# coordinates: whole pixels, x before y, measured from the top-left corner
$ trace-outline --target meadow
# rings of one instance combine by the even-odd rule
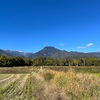
[[[33,66],[29,67],[25,66],[27,67],[11,67],[13,68],[4,67],[0,68],[0,100],[99,100],[100,98],[100,67],[94,67],[96,66],[90,67],[82,66],[76,67],[56,66],[39,66],[37,67]]]

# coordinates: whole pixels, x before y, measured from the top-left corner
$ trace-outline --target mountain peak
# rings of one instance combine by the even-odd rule
[[[58,58],[64,58],[62,57],[66,58],[64,57],[68,55],[69,54],[65,51],[63,51],[56,48],[52,46],[47,46],[43,48],[43,49],[36,53],[35,54],[33,58],[37,57],[41,57],[45,56],[45,57]]]
[[[42,49],[58,49],[52,46],[46,46]]]

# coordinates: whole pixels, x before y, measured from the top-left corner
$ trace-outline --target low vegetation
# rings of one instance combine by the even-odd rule
[[[100,79],[96,77],[92,76],[94,75],[85,74],[81,74],[83,73],[78,74],[71,70],[66,73],[62,72],[58,72],[55,76],[56,77],[52,78],[50,82],[58,87],[60,91],[64,92],[69,98],[69,100],[99,100],[100,96]]]
[[[62,70],[58,70],[60,67],[57,68],[57,70],[52,70],[51,68],[53,67],[34,67],[30,66],[32,67],[23,67],[5,68],[0,68],[2,71],[0,75],[0,100],[99,100],[100,96],[100,72],[96,73],[97,72],[93,73],[91,68],[91,72],[90,74],[90,70],[86,72],[87,71],[79,71],[79,72],[73,67],[67,68],[67,70],[66,71]],[[20,70],[22,70],[22,74],[21,72]]]

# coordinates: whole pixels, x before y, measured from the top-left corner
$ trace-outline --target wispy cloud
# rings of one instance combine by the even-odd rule
[[[17,52],[24,52],[22,51],[18,50],[20,51]]]
[[[97,50],[97,52],[100,52],[100,50]]]
[[[49,44],[50,43],[45,43],[44,46],[48,46]]]
[[[87,47],[84,46],[78,46],[77,49],[83,49]]]
[[[94,45],[93,43],[88,43],[87,45],[83,46],[78,46],[77,49],[84,49],[90,47]]]
[[[90,43],[85,46],[88,47],[95,45],[92,43]]]
[[[65,46],[66,45],[62,43],[58,44],[61,46]]]

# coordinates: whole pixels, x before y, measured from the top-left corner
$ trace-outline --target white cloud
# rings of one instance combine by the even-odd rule
[[[92,43],[90,43],[85,46],[88,47],[95,45]]]
[[[77,49],[85,49],[87,47],[83,46],[78,46]]]
[[[66,45],[62,43],[58,44],[61,46],[65,46]]]
[[[85,46],[78,46],[77,49],[84,49],[90,47],[94,45],[93,43],[89,43]]]
[[[24,52],[22,51],[18,50],[20,51],[17,52]]]

